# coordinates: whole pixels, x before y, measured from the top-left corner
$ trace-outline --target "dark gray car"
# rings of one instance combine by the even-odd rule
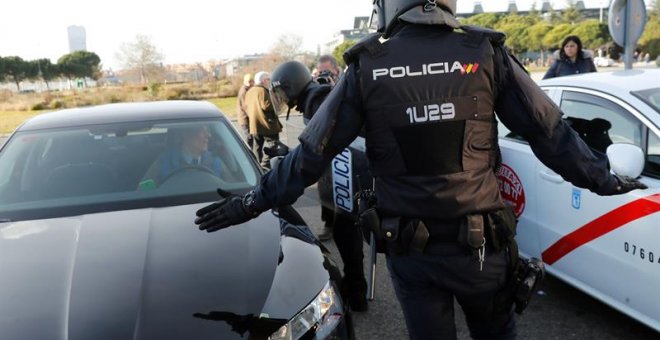
[[[211,234],[199,231],[193,223],[195,210],[217,199],[216,187],[241,195],[258,183],[262,172],[228,120],[215,106],[204,102],[153,102],[109,105],[42,114],[21,125],[0,150],[0,339],[297,339],[307,337],[342,339],[352,336],[351,320],[336,289],[340,277],[334,264],[299,215],[290,207],[269,211],[242,226]],[[191,156],[193,145],[200,150],[197,163]]]

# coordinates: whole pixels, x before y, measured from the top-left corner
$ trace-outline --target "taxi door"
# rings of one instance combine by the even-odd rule
[[[660,305],[654,297],[660,284],[660,213],[653,213],[660,201],[660,180],[645,175],[641,180],[652,189],[635,191],[622,195],[603,197],[573,186],[537,160],[537,190],[541,193],[538,212],[540,245],[543,259],[550,272],[609,303],[617,305],[630,314],[652,316],[657,323],[660,318]],[[570,88],[559,91],[554,99],[560,99],[560,105],[566,119],[589,146],[604,153],[610,143],[627,143],[637,145],[648,153],[660,153],[660,138],[637,118],[642,115],[624,102],[614,97],[590,90]]]
[[[538,224],[537,199],[541,196],[536,187],[535,165],[537,160],[527,142],[520,136],[507,129],[503,124],[499,122],[498,127],[499,142],[502,158],[502,163],[497,175],[501,197],[508,205],[512,206],[518,220],[517,234],[516,238],[521,255],[526,258],[533,257],[540,258],[541,252],[538,231]]]

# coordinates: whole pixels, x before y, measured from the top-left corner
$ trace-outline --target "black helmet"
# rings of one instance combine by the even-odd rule
[[[289,108],[293,108],[297,103],[298,98],[310,82],[312,82],[312,76],[308,68],[300,62],[296,61],[288,61],[276,67],[271,76],[271,82],[270,86],[271,98],[276,109],[281,108],[286,104]]]
[[[398,17],[407,11],[417,6],[425,5],[429,9],[439,6],[455,15],[456,11],[456,0],[373,0],[372,22],[375,18],[377,22],[377,31],[382,33],[385,38],[389,37]]]

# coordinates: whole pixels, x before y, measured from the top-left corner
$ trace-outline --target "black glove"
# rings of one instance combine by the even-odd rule
[[[212,232],[245,222],[257,216],[258,212],[253,211],[247,208],[244,203],[247,198],[232,194],[221,189],[217,189],[218,194],[223,198],[218,201],[200,209],[196,213],[197,217],[193,223],[199,225],[199,230],[205,230],[208,232]],[[246,196],[250,195],[254,196],[254,192],[250,192]]]
[[[633,190],[640,189],[647,189],[647,186],[636,179],[631,177],[615,175],[615,177],[619,183],[616,194],[621,194],[629,192]]]
[[[636,179],[628,176],[613,175],[617,181],[616,187],[609,188],[603,192],[598,194],[605,196],[624,194],[633,190],[640,189],[647,189],[648,187],[644,184],[640,182]]]

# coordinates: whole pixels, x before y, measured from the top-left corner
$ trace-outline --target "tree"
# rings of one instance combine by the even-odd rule
[[[295,59],[293,58],[302,53],[302,48],[303,38],[297,35],[289,33],[280,36],[277,41],[272,47],[270,51],[271,54],[280,57],[282,61],[289,61]]]
[[[71,81],[75,78],[80,77],[84,72],[84,66],[77,63],[72,60],[71,54],[66,54],[58,59],[57,66],[60,71],[62,75]]]
[[[500,15],[493,13],[482,13],[475,15],[463,20],[463,23],[467,25],[471,25],[485,27],[493,29],[495,28],[500,20]]]
[[[545,61],[545,57],[544,52],[551,46],[543,42],[544,38],[547,34],[552,28],[552,25],[544,21],[540,21],[533,25],[528,28],[527,31],[528,36],[527,39],[527,49],[532,50],[541,50],[541,62],[544,63]]]
[[[564,10],[562,14],[562,18],[564,22],[574,24],[582,20],[582,15],[575,1],[576,0],[566,0],[567,6]]]
[[[348,40],[343,42],[334,48],[332,54],[338,62],[339,66],[343,68],[344,67],[346,66],[344,61],[343,59],[343,55],[346,51],[357,43],[357,41],[353,40]]]
[[[512,15],[508,15],[499,20],[495,28],[503,32],[507,35],[506,44],[511,48],[514,53],[524,52],[529,44],[528,45],[528,40],[527,28],[535,23],[535,19],[526,16]]]
[[[548,11],[545,14],[548,19],[550,23],[554,24],[558,24],[562,22],[562,18],[552,6],[550,6]]]
[[[49,82],[54,79],[61,75],[60,70],[57,64],[52,64],[51,59],[44,58],[40,59],[31,61],[34,67],[37,71],[37,77],[41,78],[46,84],[47,89],[50,90],[49,86]]]
[[[605,44],[609,40],[611,39],[609,33],[607,25],[600,23],[595,19],[590,19],[581,22],[573,27],[571,34],[578,36],[582,40],[583,48],[590,49],[595,49]]]
[[[163,54],[159,52],[155,45],[151,41],[149,37],[144,35],[137,35],[135,41],[130,43],[123,43],[118,54],[116,56],[124,66],[125,69],[134,71],[139,73],[141,83],[148,83],[150,79],[161,76],[164,72],[162,65],[164,58]]]
[[[643,35],[640,38],[639,42],[640,48],[650,54],[651,59],[655,59],[660,53],[660,1],[657,0],[652,3],[651,11],[649,13],[648,20],[644,29]]]
[[[20,82],[28,78],[30,70],[30,64],[21,58],[17,56],[13,56],[4,58],[5,64],[4,62],[5,74],[6,76],[11,78],[11,79],[16,85],[19,92],[20,90]]]
[[[63,74],[71,80],[73,78],[87,78],[98,79],[100,74],[100,57],[93,52],[83,51],[76,51],[62,56],[58,61],[59,67]]]
[[[520,23],[507,23],[499,26],[498,29],[506,34],[506,43],[511,49],[513,53],[519,53],[523,52],[527,49],[528,43],[527,28],[528,26],[523,23],[519,22]]]
[[[534,21],[537,22],[539,21],[541,17],[541,13],[536,7],[536,2],[533,2],[529,12],[527,15],[528,16],[536,20]]]
[[[569,24],[560,24],[553,27],[547,34],[543,39],[543,44],[546,46],[550,46],[551,49],[560,48],[562,43],[566,36],[570,35],[573,28],[573,26]]]
[[[6,63],[4,58],[0,56],[0,83],[1,83],[5,80],[6,74],[6,69],[5,65]]]

